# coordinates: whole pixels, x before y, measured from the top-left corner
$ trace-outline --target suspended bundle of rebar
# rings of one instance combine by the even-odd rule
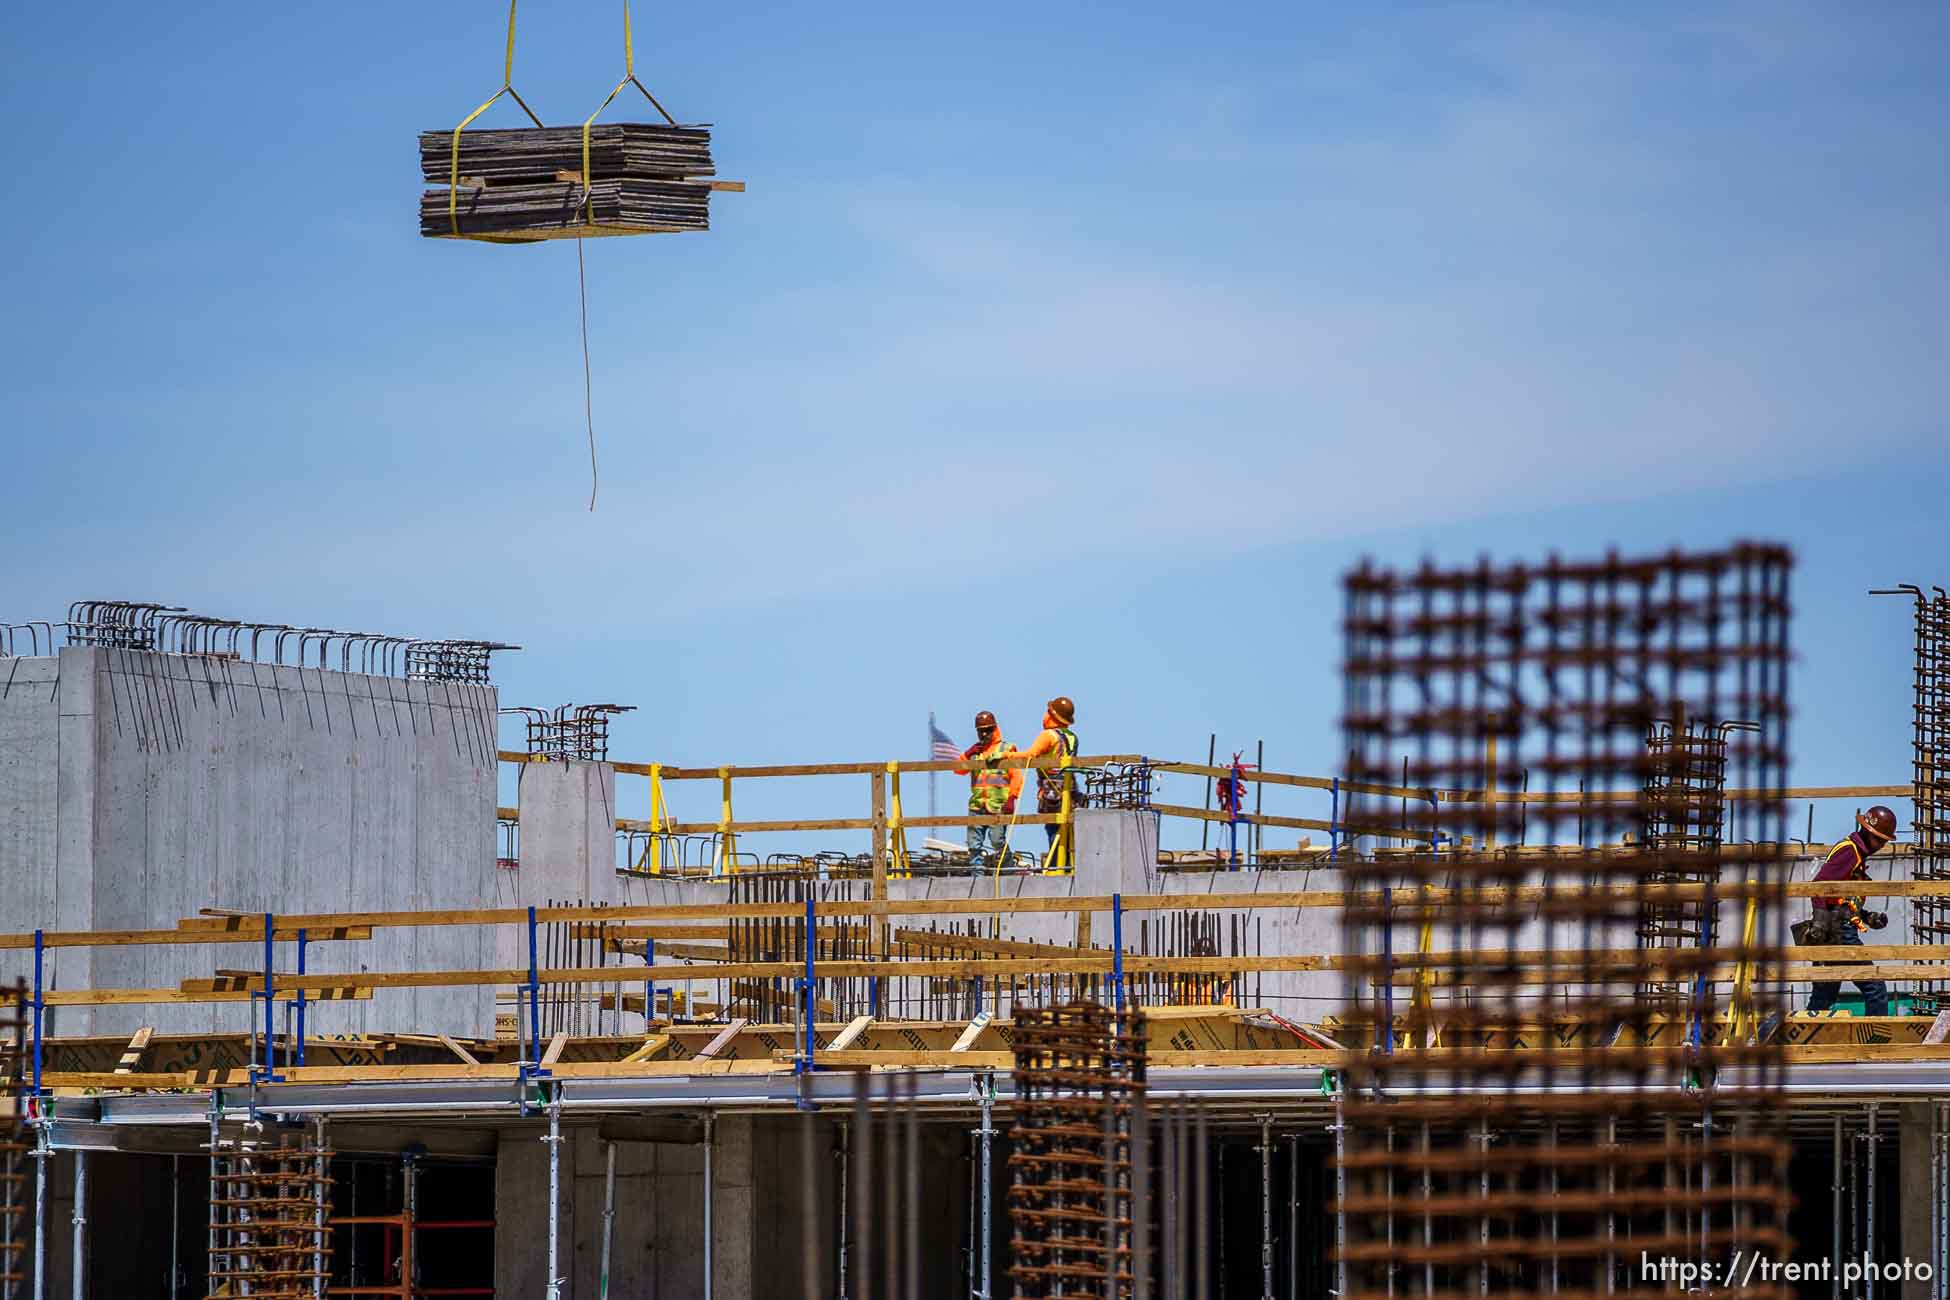
[[[1720,553],[1397,573],[1364,565],[1347,578],[1345,715],[1350,827],[1381,821],[1407,752],[1407,786],[1443,791],[1431,821],[1441,853],[1346,860],[1347,1036],[1338,1176],[1348,1235],[1339,1255],[1344,1297],[1546,1292],[1599,1295],[1636,1286],[1640,1253],[1710,1264],[1717,1285],[1738,1252],[1788,1259],[1782,1050],[1767,1033],[1783,958],[1789,555],[1775,546],[1740,545]],[[1751,719],[1711,756],[1711,780],[1645,742],[1660,718]],[[1650,949],[1635,942],[1650,903],[1697,903],[1698,944]],[[1715,854],[1707,854],[1708,785],[1734,778],[1754,791]],[[1683,987],[1684,1039],[1649,1046],[1661,1009],[1638,995],[1650,983]],[[1525,826],[1574,849],[1535,851],[1522,846]],[[1733,1278],[1720,1293],[1756,1296],[1777,1290]],[[1634,843],[1646,825],[1688,828]],[[1666,797],[1679,776],[1688,810]]]
[[[273,1300],[299,1300],[317,1295],[317,1283],[330,1281],[330,1151],[305,1138],[291,1145],[265,1146],[247,1140],[216,1143],[211,1154],[208,1295],[215,1300],[245,1295]]]
[[[419,140],[421,171],[428,186],[421,199],[421,233],[428,237],[496,237],[518,240],[696,230],[707,230],[713,170],[708,127],[618,123],[592,126],[588,133],[587,177],[584,173],[584,129],[577,127],[461,131],[457,155],[453,131],[423,132]]]
[[[1011,1132],[1009,1211],[1013,1228],[1011,1276],[1018,1296],[1118,1297],[1132,1294],[1131,1148],[1134,1108],[1145,1082],[1145,1034],[1141,1012],[1127,1012],[1120,1027],[1118,1014],[1097,1003],[1073,1002],[1051,1007],[1018,1009],[1014,1036],[1016,1119]]]

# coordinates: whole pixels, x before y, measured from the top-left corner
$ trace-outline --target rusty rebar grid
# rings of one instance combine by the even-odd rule
[[[1009,1212],[1012,1224],[1010,1276],[1019,1297],[1124,1297],[1133,1294],[1132,1140],[1134,1113],[1145,1083],[1145,1029],[1141,1011],[1119,1014],[1098,1003],[1078,1001],[1017,1011],[1014,1037],[1016,1117],[1011,1133]]]
[[[1347,577],[1345,720],[1353,824],[1387,802],[1360,789],[1397,780],[1443,791],[1429,820],[1435,851],[1411,857],[1349,858],[1347,889],[1382,901],[1346,909],[1345,1130],[1346,1294],[1598,1293],[1629,1286],[1639,1251],[1719,1264],[1741,1249],[1786,1257],[1786,1146],[1780,1131],[1784,1055],[1765,1028],[1783,955],[1789,554],[1776,546],[1741,544],[1722,552],[1523,566],[1389,572],[1364,566]],[[1699,910],[1675,921],[1652,911],[1644,887],[1676,879],[1707,886]],[[1654,1023],[1676,1012],[1691,1020],[1683,1043],[1655,1046]],[[1730,778],[1766,794],[1740,803],[1730,823],[1722,792]],[[1517,886],[1541,889],[1542,902],[1517,903]],[[1641,996],[1646,988],[1674,990],[1672,1001]],[[1575,848],[1528,849],[1526,837]]]
[[[330,1152],[307,1137],[289,1145],[267,1145],[247,1139],[217,1143],[211,1153],[208,1273],[208,1300],[226,1300],[245,1295],[273,1300],[304,1300],[317,1294],[317,1283],[330,1283]]]
[[[1913,585],[1871,593],[1910,595],[1914,603],[1914,677],[1912,761],[1914,807],[1912,877],[1919,880],[1950,880],[1950,595],[1941,587],[1932,587],[1933,596]],[[1950,944],[1950,899],[1920,896],[1910,900],[1912,942],[1922,944]],[[1932,1013],[1950,1008],[1950,986],[1941,980],[1915,985],[1917,1010]]]
[[[25,1268],[30,1210],[28,1168],[31,1148],[26,1120],[25,1098],[26,1088],[25,1073],[28,990],[24,980],[15,980],[10,999],[0,1009],[0,1035],[9,1049],[0,1079],[0,1299],[12,1300],[21,1293],[26,1280]]]

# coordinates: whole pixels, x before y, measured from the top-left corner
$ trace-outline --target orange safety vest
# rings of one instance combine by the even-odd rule
[[[1010,769],[992,768],[976,768],[971,771],[971,790],[968,807],[971,815],[1000,815],[1011,793],[1011,788],[1018,779]],[[1014,749],[998,735],[991,745],[977,753],[965,754],[965,758],[1001,757]]]

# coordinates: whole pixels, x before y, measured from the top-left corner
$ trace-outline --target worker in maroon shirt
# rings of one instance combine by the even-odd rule
[[[1867,859],[1893,840],[1897,826],[1895,814],[1886,806],[1876,805],[1856,818],[1858,829],[1835,845],[1814,878],[1818,881],[1868,880]],[[1862,946],[1861,930],[1885,928],[1887,913],[1864,910],[1862,896],[1840,895],[1813,898],[1817,921],[1827,921],[1824,943]],[[1887,986],[1880,980],[1856,980],[1855,984],[1863,997],[1866,1016],[1888,1015]],[[1808,1009],[1811,1013],[1830,1010],[1839,994],[1840,982],[1815,982]]]

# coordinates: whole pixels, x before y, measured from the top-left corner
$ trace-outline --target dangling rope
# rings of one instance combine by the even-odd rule
[[[594,225],[591,135],[593,124],[626,85],[634,85],[669,125],[677,125],[676,120],[634,75],[633,33],[628,0],[623,2],[625,74],[595,111],[585,120],[582,130],[582,166],[580,177],[585,228]],[[586,270],[582,245],[586,235],[579,233],[576,239],[581,315],[582,347],[585,377],[585,418],[591,466],[591,494],[588,510],[594,512],[599,482],[595,436],[593,426],[593,399],[588,337]],[[512,51],[512,4],[511,0],[510,50]]]
[[[593,424],[593,405],[587,307],[586,274],[583,251],[584,237],[579,234],[575,240],[578,262],[582,355],[585,384],[585,416],[591,472],[591,491],[588,510],[593,513],[596,503],[598,484],[597,452]]]

